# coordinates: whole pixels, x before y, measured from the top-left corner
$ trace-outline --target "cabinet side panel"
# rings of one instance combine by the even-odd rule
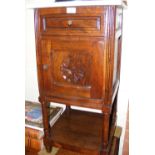
[[[105,76],[104,85],[104,95],[105,97],[104,104],[108,104],[108,105],[112,104],[113,88],[113,78],[114,62],[114,58],[115,38],[115,24],[116,10],[116,6],[108,6],[106,7],[105,20],[104,26],[105,28],[105,45],[104,50],[105,48],[104,66],[104,78]]]
[[[121,54],[121,50],[122,34],[122,10],[121,8],[117,8],[116,11],[116,19],[115,23],[116,21],[115,32],[115,42],[114,57],[114,62],[113,77],[113,89],[119,80],[120,76],[120,66]]]
[[[39,37],[40,33],[39,31],[40,26],[40,22],[39,11],[40,10],[36,9],[34,11],[34,22],[35,26],[34,24],[35,28],[35,37],[36,51],[37,67],[38,83],[39,92],[40,96],[41,96],[43,88],[43,83],[42,74],[42,70],[41,66],[42,62],[41,56],[41,52],[40,47],[41,49],[40,42],[40,35]]]

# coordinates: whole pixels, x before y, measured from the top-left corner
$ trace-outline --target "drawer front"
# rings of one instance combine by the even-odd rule
[[[94,35],[98,36],[102,35],[103,31],[103,26],[101,29],[101,22],[102,18],[99,16],[88,17],[86,16],[68,16],[64,17],[60,15],[58,16],[43,16],[42,19],[42,26],[41,31],[43,35],[86,35],[90,36]]]
[[[82,8],[78,8],[77,6],[75,13],[68,13],[66,12],[67,8],[63,8],[55,9],[51,8],[45,9],[38,9],[37,12],[37,16],[39,16],[39,21],[38,19],[39,25],[39,29],[40,35],[69,35],[74,36],[72,35],[88,36],[103,36],[104,34],[104,21],[105,9],[102,7],[96,8],[93,13],[91,9],[91,8],[84,7]]]

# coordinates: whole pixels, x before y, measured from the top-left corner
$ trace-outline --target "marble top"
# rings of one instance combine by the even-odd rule
[[[69,1],[55,2],[55,0],[26,0],[26,8],[37,8],[52,7],[64,7],[79,6],[94,6],[109,5],[118,5],[125,6],[126,4],[125,0],[79,0]]]

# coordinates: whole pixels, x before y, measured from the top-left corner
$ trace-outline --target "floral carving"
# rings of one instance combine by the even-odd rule
[[[82,57],[84,56],[78,55],[70,55],[65,59],[64,59],[60,68],[62,75],[63,79],[69,82],[74,84],[78,84],[81,83],[81,82],[85,75],[85,68],[84,64],[82,60],[83,59]]]

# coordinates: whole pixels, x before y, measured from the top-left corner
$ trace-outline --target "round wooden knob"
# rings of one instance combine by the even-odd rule
[[[73,20],[68,20],[68,26],[71,26],[73,22],[71,21]]]

